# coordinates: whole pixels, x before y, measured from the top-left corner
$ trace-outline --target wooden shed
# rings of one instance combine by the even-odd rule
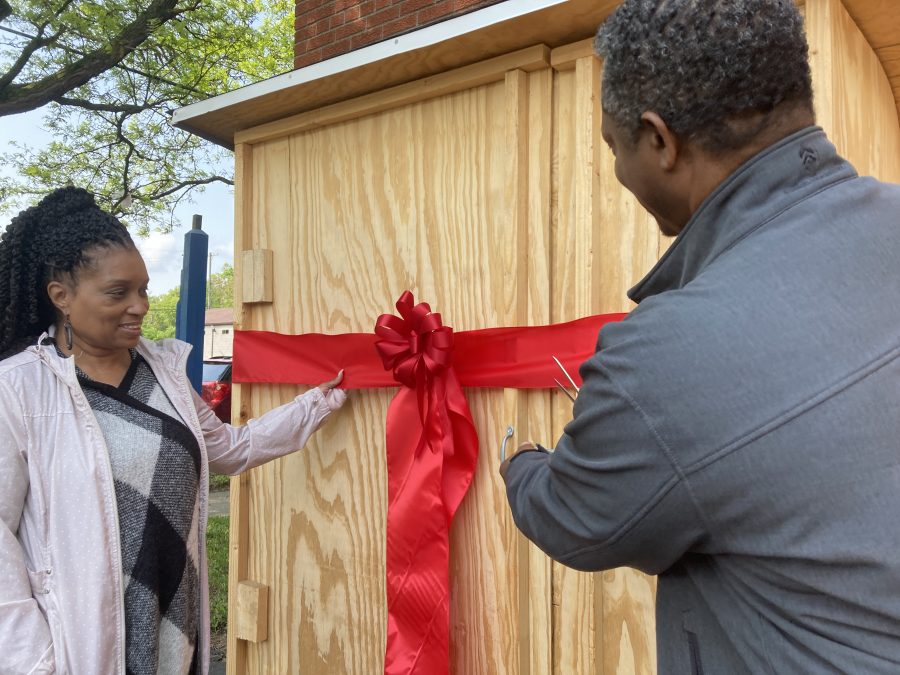
[[[653,222],[614,178],[613,159],[599,135],[600,62],[592,55],[591,38],[597,26],[619,3],[612,0],[511,0],[179,110],[175,124],[235,150],[235,328],[295,333],[366,332],[407,287],[432,305],[455,330],[543,324],[630,309],[625,293],[655,262],[667,245]],[[380,673],[385,645],[385,414],[392,391],[360,390],[306,450],[233,480],[228,661],[229,673]],[[454,522],[451,538],[451,672],[470,675],[515,674],[651,673],[655,671],[654,580],[626,568],[590,576],[554,564],[516,533],[497,471],[499,442],[510,423],[525,437],[553,441],[572,412],[569,403],[549,391],[481,389],[466,392],[482,443],[475,480]],[[900,183],[900,14],[895,0],[806,0],[803,7],[810,41],[818,119],[840,151],[863,173]],[[244,421],[290,399],[299,391],[294,385],[236,385],[233,417]]]

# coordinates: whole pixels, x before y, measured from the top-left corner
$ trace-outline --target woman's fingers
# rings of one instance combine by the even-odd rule
[[[323,393],[327,393],[330,390],[337,386],[342,381],[343,377],[344,370],[341,369],[335,378],[317,386]]]
[[[327,382],[320,384],[318,387],[323,394],[327,404],[332,411],[336,410],[343,405],[347,397],[346,391],[336,388],[343,378],[344,371],[342,368],[335,378]]]

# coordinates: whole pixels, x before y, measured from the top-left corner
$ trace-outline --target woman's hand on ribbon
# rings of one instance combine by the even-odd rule
[[[337,388],[343,379],[344,371],[342,368],[335,378],[319,385],[318,388],[323,395],[330,410],[334,411],[340,408],[344,403],[347,397],[346,391]]]

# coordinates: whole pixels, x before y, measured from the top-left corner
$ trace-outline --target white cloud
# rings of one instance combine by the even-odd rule
[[[150,292],[156,296],[180,285],[183,254],[183,233],[179,232],[164,234],[157,232],[152,232],[148,237],[135,237],[135,242],[146,264],[150,280]]]

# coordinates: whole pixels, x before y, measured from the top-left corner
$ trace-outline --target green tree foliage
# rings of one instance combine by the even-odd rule
[[[143,336],[152,340],[175,337],[176,314],[179,297],[180,289],[177,287],[162,294],[149,296],[150,308],[143,321],[142,332]],[[230,264],[225,263],[221,272],[211,274],[207,283],[209,306],[219,308],[233,306],[234,269]]]
[[[148,313],[145,317],[142,326],[142,334],[146,339],[155,340],[164,338],[175,337],[176,314],[177,304],[179,297],[179,288],[177,287],[161,295],[150,295],[150,307]]]
[[[38,152],[19,144],[0,159],[19,176],[0,180],[0,198],[8,208],[20,208],[61,184],[72,183],[92,189],[103,206],[143,232],[174,227],[173,209],[193,191],[214,182],[232,184],[231,153],[167,124],[174,109],[286,71],[292,66],[294,0],[16,0],[0,1],[0,117],[46,107],[45,126],[55,140]]]

